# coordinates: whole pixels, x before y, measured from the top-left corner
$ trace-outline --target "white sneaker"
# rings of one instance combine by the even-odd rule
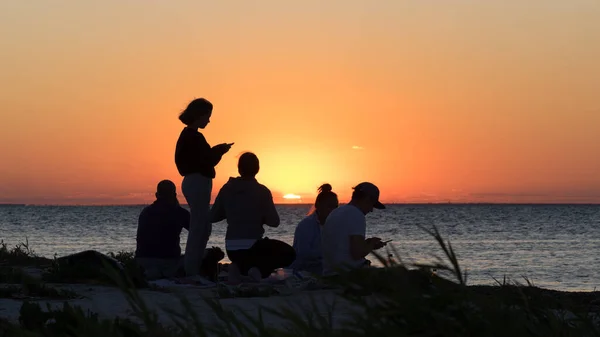
[[[248,276],[254,281],[256,282],[260,282],[262,279],[262,275],[259,269],[255,267],[251,267],[248,272]]]

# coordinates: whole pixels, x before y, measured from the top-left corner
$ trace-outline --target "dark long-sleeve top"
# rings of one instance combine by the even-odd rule
[[[165,259],[174,258],[179,258],[181,254],[180,241],[180,235],[183,228],[189,229],[189,225],[190,215],[188,211],[175,203],[158,200],[152,204],[144,208],[139,216],[136,240],[137,244],[135,256],[139,258],[161,258]]]
[[[220,161],[222,157],[222,153],[215,148],[211,148],[202,133],[186,127],[182,131],[177,142],[175,154],[175,162],[179,173],[182,176],[198,173],[209,178],[215,178],[215,167]]]

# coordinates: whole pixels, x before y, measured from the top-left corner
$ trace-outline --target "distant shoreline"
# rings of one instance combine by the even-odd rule
[[[465,202],[456,203],[450,202],[433,202],[429,203],[421,202],[408,202],[404,203],[393,202],[384,204],[394,206],[600,206],[600,203],[525,203],[483,202],[474,202],[473,203]],[[0,203],[0,207],[4,206],[21,207],[25,206],[30,207],[140,207],[149,205],[150,203],[118,204],[36,204],[14,203]],[[312,203],[275,203],[276,206],[305,206],[309,207],[313,205]],[[188,205],[181,203],[183,207]]]

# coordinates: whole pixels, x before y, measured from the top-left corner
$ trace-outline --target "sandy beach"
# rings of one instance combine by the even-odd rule
[[[276,329],[281,333],[302,330],[309,336],[316,332],[344,333],[358,331],[364,335],[398,333],[407,329],[439,330],[448,324],[471,331],[477,331],[483,323],[491,330],[507,327],[517,335],[531,323],[542,329],[553,329],[558,325],[571,329],[600,328],[600,292],[573,292],[552,290],[505,280],[495,285],[468,285],[458,268],[445,276],[429,268],[411,268],[401,265],[356,270],[336,280],[320,280],[308,274],[279,269],[261,282],[252,282],[247,278],[243,284],[232,285],[227,283],[227,269],[223,265],[215,283],[193,278],[176,278],[146,281],[128,253],[81,260],[74,264],[61,258],[54,261],[38,257],[18,247],[12,250],[3,249],[0,264],[0,322],[17,329],[51,328],[92,324],[98,329],[101,324],[95,321],[94,316],[111,326],[127,327],[123,320],[134,322],[136,329],[169,330],[164,336],[178,336],[175,331],[190,332],[204,330],[211,335],[260,335],[267,329]],[[107,261],[115,262],[116,270],[103,269]],[[63,310],[65,303],[82,311]],[[546,325],[537,318],[553,317]],[[455,256],[450,254],[449,260],[455,261]],[[592,324],[584,326],[581,319]]]
[[[327,321],[327,326],[334,329],[347,328],[359,317],[365,316],[365,306],[356,305],[339,289],[325,289],[324,285],[307,278],[296,279],[292,276],[278,282],[265,282],[233,286],[220,283],[210,287],[182,283],[178,280],[159,280],[151,283],[147,288],[123,290],[114,286],[76,283],[43,283],[45,287],[64,291],[65,298],[54,299],[41,295],[18,293],[0,299],[0,318],[19,325],[20,311],[24,302],[38,303],[43,311],[62,309],[65,302],[74,307],[80,307],[84,312],[95,313],[101,319],[125,318],[137,323],[144,324],[131,302],[130,294],[136,294],[146,307],[145,312],[156,312],[156,321],[165,327],[177,328],[177,320],[189,323],[195,320],[201,322],[203,327],[223,332],[224,325],[232,323],[225,315],[233,315],[239,323],[256,330],[255,321],[261,321],[264,326],[287,328],[293,322],[279,315],[289,311],[306,322]],[[516,290],[540,303],[550,300],[571,304],[573,308],[584,308],[594,324],[600,324],[600,292],[562,292],[532,287],[526,287]],[[492,296],[510,297],[510,289],[497,286],[470,286],[471,300],[476,301]],[[374,294],[361,297],[369,303],[390,303],[397,308],[410,312],[415,302],[403,303],[402,296],[396,293],[396,298],[392,300]],[[404,283],[401,288],[408,296],[425,302],[432,297],[419,291],[414,284]],[[577,320],[577,315],[558,306],[549,311],[561,319],[567,320]],[[39,279],[43,270],[35,267],[17,267],[33,279]],[[447,289],[448,281],[444,281],[437,289],[451,298],[456,285]],[[478,310],[476,306],[490,302],[486,300],[482,302],[470,302],[461,310]],[[25,284],[0,284],[0,289],[10,287],[21,287]],[[384,279],[388,285],[392,280]]]
[[[175,290],[171,292],[164,292],[149,290],[138,290],[139,294],[149,308],[157,313],[161,323],[168,325],[173,323],[171,317],[164,309],[184,312],[179,296],[184,296],[190,303],[194,311],[203,323],[210,325],[216,318],[214,312],[206,302],[207,299],[216,299],[225,310],[235,312],[244,311],[252,317],[257,317],[260,308],[278,309],[283,308],[289,308],[302,314],[302,308],[312,308],[311,300],[315,302],[322,311],[318,314],[327,315],[332,305],[337,302],[335,322],[344,319],[342,307],[351,310],[348,303],[331,290],[304,291],[288,296],[280,296],[249,298],[236,298],[218,299],[215,290],[203,289],[196,289],[192,286],[185,289]],[[69,285],[59,285],[63,289],[68,289],[80,294],[84,298],[68,300],[55,300],[35,299],[29,300],[41,303],[48,303],[54,308],[61,308],[65,302],[99,314],[100,318],[113,318],[117,316],[136,320],[135,314],[122,291],[114,287],[100,286],[93,286],[82,284],[73,284]],[[13,322],[18,322],[20,308],[24,300],[8,299],[0,299],[0,316]],[[278,318],[266,312],[263,317],[267,323],[279,323]]]
[[[250,319],[257,319],[262,309],[262,319],[267,324],[280,324],[284,321],[269,311],[281,312],[286,309],[302,315],[313,314],[332,318],[333,326],[339,326],[351,310],[358,310],[340,296],[340,290],[325,289],[321,290],[311,290],[293,289],[284,285],[277,286],[277,291],[272,284],[250,284],[235,286],[218,285],[210,288],[185,284],[176,284],[170,281],[164,280],[154,283],[149,289],[139,289],[135,290],[150,311],[156,312],[158,321],[166,326],[174,326],[172,311],[183,314],[187,311],[196,315],[203,324],[210,326],[220,321],[208,301],[214,301],[225,311],[233,313],[244,322],[248,323]],[[137,316],[124,291],[116,287],[90,284],[57,284],[47,283],[46,286],[57,289],[70,291],[77,295],[75,299],[53,299],[30,297],[12,298],[0,298],[0,317],[14,323],[19,323],[20,309],[25,301],[39,303],[44,311],[49,304],[52,309],[61,309],[66,301],[72,306],[79,306],[85,311],[96,313],[102,318],[111,319],[116,317],[125,318],[141,322]],[[224,291],[245,288],[271,288],[276,294],[266,297],[232,297],[222,295]],[[34,268],[23,268],[30,276],[35,277],[41,274],[41,270]],[[185,310],[181,298],[189,302],[191,310]],[[0,287],[17,286],[5,284]]]

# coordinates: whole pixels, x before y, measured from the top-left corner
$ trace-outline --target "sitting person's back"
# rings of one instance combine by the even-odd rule
[[[264,230],[263,225],[278,227],[280,223],[280,219],[274,204],[271,192],[267,187],[259,183],[255,177],[259,170],[259,160],[253,153],[243,153],[239,160],[238,167],[240,177],[230,179],[220,190],[211,209],[211,218],[213,223],[227,219],[226,242],[226,250],[229,258],[235,266],[232,270],[239,267],[239,272],[244,275],[250,272],[253,278],[267,277],[274,269],[288,266],[293,262],[295,255],[292,247],[280,241],[263,238]]]
[[[214,204],[213,209],[214,220],[220,221],[226,219],[228,224],[226,232],[226,247],[228,250],[237,249],[247,249],[251,247],[254,242],[262,238],[264,231],[263,224],[273,227],[278,227],[280,220],[278,214],[273,204],[271,192],[267,187],[261,184],[255,178],[239,177],[231,177],[226,184],[222,187]]]
[[[293,246],[296,253],[296,259],[292,265],[293,270],[304,271],[316,274],[322,274],[322,269],[321,228],[331,211],[338,207],[339,202],[336,194],[332,192],[332,188],[330,184],[323,184],[319,189],[319,193],[316,198],[313,212],[303,219],[298,225],[295,231]]]
[[[135,257],[138,262],[146,271],[149,278],[173,276],[179,267],[181,257],[180,236],[183,228],[189,229],[189,212],[178,204],[176,193],[176,188],[174,183],[168,180],[163,180],[157,185],[156,199],[152,204],[144,208],[139,216],[137,232]]]

